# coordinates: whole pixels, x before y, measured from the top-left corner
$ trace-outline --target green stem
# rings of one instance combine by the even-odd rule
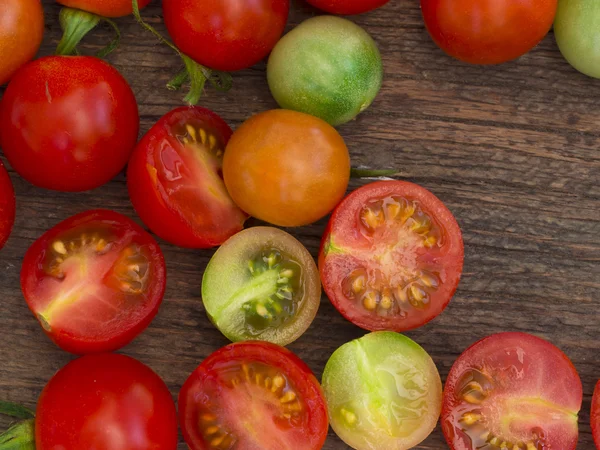
[[[391,177],[398,175],[398,171],[393,169],[379,169],[357,168],[351,168],[351,178],[368,178]]]
[[[177,90],[181,89],[182,85],[187,82],[189,81],[189,74],[187,69],[188,68],[184,69],[180,72],[167,83],[167,88],[170,90]]]
[[[83,38],[103,20],[110,25],[115,32],[115,38],[104,48],[97,53],[97,57],[105,57],[117,48],[119,44],[121,35],[118,26],[111,20],[95,14],[80,10],[71,8],[62,8],[58,17],[63,31],[63,35],[56,50],[56,55],[71,55],[78,54],[77,47]]]
[[[0,401],[0,414],[21,419],[30,419],[35,417],[35,413],[31,410],[27,408],[20,405],[8,402]]]
[[[35,438],[34,419],[29,419],[13,426],[0,435],[0,450],[35,450]]]

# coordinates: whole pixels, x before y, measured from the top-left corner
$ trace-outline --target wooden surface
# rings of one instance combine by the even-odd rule
[[[550,340],[568,354],[581,374],[585,397],[580,418],[580,449],[593,449],[588,413],[594,384],[600,375],[598,334],[600,327],[600,82],[579,74],[562,59],[551,32],[537,49],[518,61],[490,68],[468,66],[447,57],[431,42],[424,28],[417,0],[393,0],[386,8],[352,19],[367,29],[378,43],[384,59],[385,79],[382,91],[371,108],[356,121],[338,128],[350,148],[354,165],[397,168],[403,178],[422,184],[440,197],[454,213],[465,235],[465,274],[449,308],[429,325],[408,334],[433,356],[444,380],[454,359],[472,342],[494,332],[517,330],[533,333]],[[3,341],[0,351],[0,398],[33,406],[46,381],[72,357],[56,348],[45,336],[25,305],[19,286],[19,270],[24,251],[42,232],[69,216],[90,208],[103,207],[136,217],[129,202],[123,174],[98,190],[81,194],[50,193],[33,187],[11,172],[18,198],[17,222],[11,238],[0,254],[0,327]],[[168,266],[168,286],[163,306],[150,328],[122,351],[148,364],[163,377],[175,397],[187,376],[207,355],[228,342],[207,320],[199,295],[202,273],[213,252],[183,250],[161,242]],[[129,18],[117,20],[124,34],[121,48],[109,58],[131,83],[140,105],[142,133],[162,115],[180,104],[183,94],[165,90],[164,84],[181,67],[177,57]],[[276,107],[267,89],[264,63],[234,75],[234,88],[226,95],[208,88],[202,104],[220,114],[235,128],[252,113]],[[341,317],[324,296],[317,319],[305,335],[290,347],[320,376],[328,357],[338,346],[364,333]],[[58,8],[51,0],[44,0],[47,30],[41,54],[51,54],[59,39]],[[324,220],[312,226],[291,230],[316,257],[319,240],[325,226]],[[85,41],[84,53],[93,53],[110,35],[108,28],[101,28]],[[315,14],[313,8],[294,2],[290,27]],[[418,449],[446,449],[439,427]],[[156,0],[143,13],[163,32],[160,3]],[[324,448],[330,450],[348,448],[331,432]]]

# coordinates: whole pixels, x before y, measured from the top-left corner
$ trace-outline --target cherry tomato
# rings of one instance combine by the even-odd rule
[[[116,350],[128,343],[149,325],[156,314],[163,298],[166,280],[165,262],[161,250],[150,234],[126,217],[114,212],[105,210],[93,210],[76,215],[60,223],[41,236],[29,249],[24,257],[21,275],[21,286],[28,305],[50,338],[64,350],[78,354]]]
[[[4,246],[11,232],[15,220],[16,204],[15,195],[11,180],[2,162],[0,160],[0,250]]]
[[[242,230],[247,215],[238,208],[229,195],[222,178],[222,167],[223,151],[232,133],[230,127],[215,113],[200,107],[180,107],[163,116],[141,140],[132,154],[127,173],[130,198],[136,211],[149,228],[160,237],[176,245],[193,248],[206,248],[220,245],[231,236]]]
[[[139,125],[138,109],[134,95],[126,80],[109,64],[97,58],[86,57],[49,56],[31,62],[21,68],[14,76],[4,95],[0,111],[0,142],[5,155],[14,169],[24,178],[33,184],[44,188],[63,191],[82,191],[95,188],[109,181],[123,169],[137,140]]]
[[[287,110],[272,110],[255,115],[241,125],[233,135],[226,149],[223,164],[224,179],[228,190],[235,203],[252,216],[275,225],[292,227],[310,224],[320,219],[330,212],[345,195],[350,175],[350,161],[347,147],[337,131],[321,119],[303,113]]]
[[[172,397],[164,382],[148,367],[134,359],[123,355],[109,353],[84,356],[69,363],[55,374],[43,390],[38,402],[35,422],[36,450],[176,450],[178,437],[176,410]]]
[[[375,9],[381,7],[389,2],[389,0],[307,0],[307,2],[315,7],[332,14],[347,15],[361,14]]]
[[[323,387],[332,427],[342,440],[354,449],[361,450],[384,449],[404,450],[415,447],[428,436],[436,426],[441,411],[442,386],[439,373],[432,359],[423,348],[409,338],[395,332],[374,332],[345,344],[336,350],[328,361],[323,374]]]
[[[382,181],[369,184],[358,189],[343,200],[333,213],[323,237],[319,259],[319,267],[324,288],[333,305],[350,321],[364,329],[404,331],[418,327],[430,321],[445,309],[457,288],[463,268],[464,250],[461,231],[452,214],[437,197],[423,187],[405,181]]]
[[[532,49],[541,41],[551,28],[556,13],[558,0],[421,0],[421,7],[426,26],[434,42],[447,53],[460,60],[474,64],[497,64],[518,58]]]
[[[132,0],[55,0],[59,3],[65,6],[86,11],[105,17],[120,17],[132,14]],[[140,10],[149,4],[150,0],[138,0],[138,5]]]
[[[7,83],[16,70],[35,56],[41,44],[44,31],[44,15],[41,0],[3,0],[0,6],[0,56],[0,85]]]
[[[310,325],[316,314],[321,300],[321,286],[318,269],[310,253],[300,242],[284,231],[269,227],[252,227],[237,234],[224,243],[212,257],[204,273],[202,287],[202,299],[209,318],[226,337],[233,341],[252,339],[266,340],[281,345],[287,345],[302,335]]]
[[[592,400],[591,413],[590,420],[591,418],[591,426],[595,445],[597,449],[600,449],[600,380],[596,385],[594,391]]]
[[[452,450],[473,450],[485,448],[551,449],[572,450],[576,447],[578,435],[578,414],[582,401],[582,385],[576,370],[566,355],[549,342],[525,333],[499,333],[482,339],[467,349],[452,366],[445,385],[441,422],[445,438]]]
[[[163,2],[163,9],[165,24],[176,46],[184,53],[199,63],[213,69],[224,71],[234,71],[250,67],[265,58],[282,35],[287,21],[289,10],[289,0],[229,0],[225,2],[221,0],[171,0]]]
[[[328,426],[326,407],[320,385],[308,367],[294,354],[282,347],[267,342],[247,341],[228,345],[209,356],[192,374],[185,383],[179,395],[179,415],[184,437],[191,450],[225,449],[234,448],[238,450],[320,450],[325,442]]]

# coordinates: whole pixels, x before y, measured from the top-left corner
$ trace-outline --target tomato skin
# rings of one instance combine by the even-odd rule
[[[113,18],[120,17],[132,14],[132,2],[129,0],[104,0],[100,1],[96,0],[55,0],[60,4],[72,8],[80,9],[89,12],[105,17]],[[149,4],[151,0],[138,0],[139,9],[143,8]]]
[[[37,406],[35,424],[36,450],[80,450],[84,449],[105,450],[176,450],[178,437],[176,410],[172,397],[166,385],[155,372],[137,360],[124,355],[106,353],[85,356],[70,362],[55,374],[42,391]]]
[[[498,64],[516,59],[531,50],[541,41],[551,28],[556,12],[558,0],[421,0],[421,7],[426,26],[434,42],[448,54],[462,61],[473,64]]]
[[[178,135],[183,134],[187,123],[195,126],[210,129],[225,146],[229,140],[233,130],[213,111],[200,107],[180,107],[169,112],[156,123],[141,140],[135,149],[129,162],[127,174],[127,182],[131,201],[136,211],[144,223],[158,236],[173,244],[188,248],[210,248],[221,244],[230,237],[242,230],[247,216],[233,202],[228,195],[222,180],[216,181],[220,191],[224,191],[220,203],[215,203],[211,197],[205,199],[204,206],[196,205],[195,215],[201,216],[206,220],[202,224],[181,212],[181,201],[177,201],[172,198],[175,191],[182,187],[166,188],[158,182],[157,174],[162,170],[158,162],[164,160],[161,155],[165,148],[178,148],[182,145],[177,139]]]
[[[592,400],[590,420],[591,420],[591,427],[595,445],[597,449],[600,449],[600,380],[596,385],[594,391]]]
[[[21,286],[25,300],[47,335],[58,346],[69,353],[80,354],[96,353],[116,350],[128,344],[148,326],[156,315],[163,299],[166,285],[166,270],[164,258],[158,245],[151,235],[130,219],[118,213],[107,210],[91,210],[70,217],[49,230],[33,243],[24,256],[21,273]],[[113,298],[102,297],[102,303],[112,301],[111,306],[119,311],[101,315],[97,310],[87,306],[85,313],[87,321],[84,327],[77,327],[77,320],[81,321],[81,311],[75,310],[70,314],[66,311],[58,310],[59,315],[53,312],[54,321],[45,315],[52,307],[52,300],[56,301],[57,293],[53,296],[49,293],[53,286],[54,277],[48,270],[48,261],[52,256],[53,244],[58,240],[67,243],[69,238],[84,233],[91,235],[94,231],[108,229],[115,238],[114,242],[123,242],[120,252],[130,246],[139,246],[144,253],[147,263],[147,289],[143,291],[144,298],[121,295],[110,283],[109,290],[102,291],[104,295],[112,295]],[[87,283],[87,289],[94,293],[95,283],[102,283],[107,287],[109,273],[102,276],[92,273]],[[78,299],[72,303],[81,302],[87,293],[78,291]],[[73,275],[68,273],[60,282],[66,284]],[[95,313],[99,316],[96,322],[90,322]],[[109,249],[107,253],[118,252],[119,248]],[[110,243],[114,248],[119,245]],[[59,289],[51,292],[62,292]]]
[[[345,195],[350,175],[350,160],[347,148],[342,138],[335,129],[320,119],[303,113],[287,110],[270,110],[253,116],[241,125],[233,135],[226,149],[223,164],[224,180],[231,197],[242,209],[252,216],[275,225],[291,227],[310,224],[320,219],[330,212]]]
[[[16,200],[14,190],[9,176],[1,160],[0,162],[0,250],[3,247],[8,239],[15,221],[16,209]]]
[[[0,10],[0,53],[2,57],[0,61],[0,86],[8,82],[17,69],[32,59],[36,54],[41,44],[44,31],[44,15],[41,0],[3,0]]]
[[[345,15],[351,15],[360,14],[382,7],[390,1],[388,0],[307,0],[308,3],[315,7],[332,14]]]
[[[29,63],[21,68],[14,76],[4,95],[0,112],[0,141],[2,149],[13,168],[26,180],[37,186],[49,189],[68,192],[89,190],[105,184],[123,169],[137,140],[139,125],[139,118],[136,100],[126,80],[109,64],[95,57],[48,56]]]
[[[201,2],[194,0],[171,0],[163,2],[163,9],[165,24],[176,46],[184,53],[199,63],[213,69],[224,71],[235,71],[250,67],[265,58],[284,32],[289,10],[289,0],[230,0],[226,2],[219,0],[205,0]]]

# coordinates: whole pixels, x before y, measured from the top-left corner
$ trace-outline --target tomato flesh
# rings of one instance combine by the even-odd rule
[[[319,263],[324,289],[335,307],[348,319],[364,329],[403,331],[418,327],[434,318],[447,306],[459,283],[463,263],[464,251],[460,229],[450,211],[429,191],[412,183],[400,181],[382,181],[363,186],[344,199],[333,213],[322,241]]]
[[[146,328],[158,311],[165,289],[166,270],[162,252],[152,237],[131,220],[117,213],[103,210],[95,210],[79,214],[62,222],[47,232],[32,245],[24,258],[21,276],[21,284],[26,301],[46,332],[54,342],[66,351],[79,354],[115,350],[125,345]]]
[[[0,160],[0,250],[4,246],[9,237],[15,220],[16,208],[16,203],[14,190],[9,176],[2,162]]]
[[[132,2],[129,0],[104,0],[100,1],[94,0],[55,0],[59,3],[65,6],[86,11],[105,17],[120,17],[132,14]],[[140,10],[149,4],[151,0],[138,0],[138,5]]]
[[[445,388],[442,415],[442,428],[447,441],[453,450],[496,449],[504,448],[524,450],[539,449],[575,449],[578,435],[578,414],[582,401],[582,386],[578,374],[569,359],[556,347],[543,339],[524,333],[499,333],[480,340],[465,351],[454,364],[448,376]]]
[[[179,396],[179,412],[185,439],[192,450],[218,449],[259,450],[316,450],[321,449],[325,441],[328,425],[324,400],[319,384],[307,366],[294,354],[282,347],[265,342],[248,341],[228,345],[212,354],[193,372],[184,385]]]

